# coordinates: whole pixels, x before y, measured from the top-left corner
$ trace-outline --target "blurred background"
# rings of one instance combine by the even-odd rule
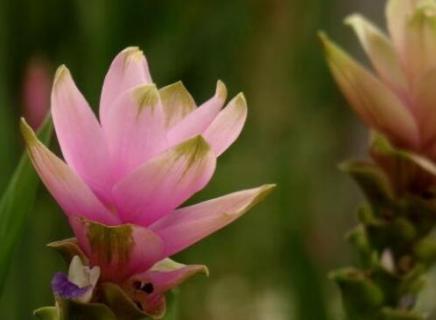
[[[289,319],[322,320],[340,318],[340,303],[337,289],[327,278],[329,270],[351,263],[350,250],[343,240],[344,233],[354,224],[355,211],[360,199],[358,191],[350,179],[337,170],[337,164],[346,158],[363,156],[367,133],[349,110],[328,73],[316,35],[317,30],[322,29],[360,58],[363,57],[350,30],[341,23],[344,16],[357,10],[382,24],[384,1],[374,0],[172,0],[158,1],[136,0],[127,1],[107,0],[80,1],[76,0],[0,0],[0,191],[4,190],[23,149],[18,130],[18,117],[24,114],[36,125],[48,106],[48,94],[55,69],[60,64],[66,63],[89,102],[96,108],[104,75],[113,57],[126,46],[140,46],[147,56],[155,82],[161,87],[181,79],[199,104],[213,94],[216,80],[221,79],[226,83],[232,96],[243,90],[249,104],[249,118],[241,138],[220,160],[214,179],[193,201],[210,198],[241,189],[274,182],[280,185],[271,197],[237,222],[176,257],[180,262],[207,264],[211,272],[210,278],[199,276],[182,286],[180,292],[180,319],[241,320],[276,320]],[[67,269],[60,257],[45,245],[49,242],[71,236],[63,214],[41,185],[38,198],[15,252],[6,287],[0,299],[0,319],[32,319],[32,309],[53,303],[49,283],[54,272]],[[57,149],[55,140],[51,149]]]

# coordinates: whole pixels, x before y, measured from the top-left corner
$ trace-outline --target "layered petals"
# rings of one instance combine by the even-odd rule
[[[91,109],[85,99],[76,86],[69,71],[65,66],[61,66],[57,71],[54,82],[51,100],[52,105],[51,110],[55,129],[62,152],[66,161],[69,165],[96,193],[104,198],[109,192],[110,188],[109,179],[107,172],[109,172],[109,155],[103,133],[99,124]]]
[[[411,113],[403,102],[379,80],[332,42],[325,35],[321,35],[330,68],[335,78],[351,105],[367,125],[393,138],[397,144],[415,147],[419,142],[419,132],[415,121]]]
[[[107,119],[103,126],[107,142],[109,147],[112,165],[111,172],[114,181],[117,181],[127,174],[131,172],[149,159],[167,147],[164,123],[164,116],[158,90],[154,84],[150,85],[142,85],[134,88],[123,94],[113,105],[107,113]]]
[[[209,144],[217,156],[221,155],[239,136],[245,123],[247,116],[247,106],[245,96],[241,93],[229,102],[225,109],[222,110],[203,134],[203,136]]]
[[[406,64],[405,67],[409,75],[412,82],[436,66],[435,55],[436,57],[436,3],[432,1],[424,1],[416,9],[410,19],[406,23],[404,39],[405,43],[404,52]]]
[[[118,318],[126,316],[137,319],[148,318],[159,319],[164,316],[166,304],[165,293],[199,272],[208,274],[207,267],[199,265],[185,265],[174,262],[169,257],[190,246],[237,219],[268,194],[275,186],[266,185],[179,209],[182,204],[207,185],[215,172],[217,158],[239,137],[247,117],[247,102],[241,92],[224,107],[228,91],[222,82],[218,81],[214,96],[198,107],[193,98],[180,81],[158,90],[151,78],[145,57],[138,48],[127,48],[114,59],[104,81],[100,104],[100,123],[76,86],[67,68],[63,66],[58,69],[52,92],[52,110],[56,131],[65,160],[65,163],[39,142],[31,128],[23,120],[21,127],[30,157],[40,177],[67,215],[76,238],[50,244],[61,252],[65,259],[71,262],[70,274],[57,273],[53,281],[53,290],[57,299],[57,308],[42,309],[60,313],[77,304],[86,307],[85,314],[90,310],[97,310]]]
[[[176,125],[168,131],[168,140],[170,145],[174,145],[193,137],[202,134],[209,126],[219,113],[224,104],[227,97],[227,90],[223,82],[219,81],[218,80],[215,94],[214,96],[192,112]]]
[[[398,51],[399,49],[401,52],[404,48],[404,33],[405,27],[410,16],[419,0],[388,0],[386,8],[386,17],[388,30]]]
[[[372,63],[375,69],[383,80],[388,83],[390,87],[398,92],[404,92],[407,85],[407,81],[400,62],[394,47],[390,40],[374,25],[359,14],[353,14],[346,19],[346,23],[352,27],[359,39],[365,51]]]
[[[49,191],[69,217],[82,216],[92,220],[107,224],[115,224],[119,223],[119,219],[106,208],[99,200],[81,178],[76,175],[63,161],[56,156],[39,141],[33,131],[23,119],[21,125],[21,130],[26,142],[29,155],[36,170]]]
[[[89,260],[91,266],[99,266],[101,269],[101,276],[102,280],[109,280],[117,282],[123,281],[133,274],[136,274],[148,269],[158,261],[163,258],[163,245],[162,241],[153,231],[139,226],[127,224],[114,226],[109,226],[82,218],[72,217],[70,223],[81,248],[84,252]]]
[[[203,138],[199,136],[191,139],[170,149],[162,154],[146,163],[114,186],[113,192],[118,211],[123,221],[144,225],[148,225],[174,209],[204,187],[209,181],[213,174],[216,164],[216,158]]]
[[[427,146],[430,146],[436,143],[436,138],[434,135],[436,119],[436,69],[433,69],[420,78],[416,85],[414,96],[414,102],[416,106],[416,113],[419,121],[423,144]]]
[[[179,252],[229,224],[238,218],[259,202],[271,192],[275,185],[265,185],[260,187],[234,193],[218,198],[207,201],[191,206],[179,209],[150,226],[150,229],[160,236],[165,245],[165,255],[170,256]]]
[[[136,47],[128,47],[116,56],[111,65],[104,81],[100,103],[100,119],[103,125],[106,121],[107,114],[113,103],[123,93],[139,85],[151,84],[152,82],[147,61],[142,51]]]

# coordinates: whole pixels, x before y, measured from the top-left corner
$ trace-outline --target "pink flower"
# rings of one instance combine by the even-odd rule
[[[246,120],[247,110],[244,94],[239,94],[222,110],[226,97],[226,87],[219,80],[214,96],[197,108],[192,97],[180,82],[158,89],[152,81],[144,54],[137,48],[127,48],[114,59],[104,81],[100,104],[99,122],[76,86],[67,68],[63,65],[57,70],[52,91],[51,110],[56,132],[65,162],[60,159],[38,141],[31,129],[23,121],[22,129],[33,164],[48,189],[67,215],[79,244],[91,265],[101,267],[101,280],[119,284],[145,311],[154,315],[162,313],[164,302],[163,294],[195,272],[204,270],[204,266],[188,266],[177,264],[167,259],[235,220],[260,200],[272,189],[274,185],[265,185],[258,188],[242,191],[187,207],[176,209],[193,195],[205,187],[215,171],[216,160],[238,137]]]
[[[34,58],[29,63],[25,71],[23,83],[23,97],[24,115],[33,129],[39,128],[49,109],[50,91],[50,85],[51,79],[48,70],[47,64],[42,60]]]
[[[324,35],[322,37],[330,67],[337,82],[355,111],[367,125],[385,135],[395,146],[413,151],[436,161],[436,23],[436,2],[432,0],[388,0],[386,9],[388,36],[363,17],[356,13],[345,20],[355,31],[375,71],[375,75],[357,62]]]

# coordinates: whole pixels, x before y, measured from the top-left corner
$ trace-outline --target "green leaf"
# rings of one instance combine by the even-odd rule
[[[383,208],[390,207],[395,195],[388,178],[381,168],[375,164],[358,161],[348,161],[340,164],[340,169],[351,176],[357,183],[364,192],[366,197],[374,210],[379,210],[379,208]]]
[[[179,314],[178,293],[178,289],[173,290],[167,294],[167,307],[166,314],[164,318],[166,320],[174,320],[179,319]]]
[[[57,308],[53,306],[54,307],[43,307],[38,309],[34,311],[34,315],[39,319],[42,320],[59,320],[59,315],[58,310]]]
[[[338,285],[341,291],[342,298],[345,309],[349,315],[361,315],[361,318],[352,318],[355,319],[372,319],[384,302],[384,296],[383,292],[378,285],[363,272],[353,268],[345,268],[332,272],[329,277],[334,280]]]
[[[381,313],[381,314],[379,318],[381,320],[424,320],[424,317],[412,311],[405,310],[401,310],[388,308],[384,308]]]
[[[107,306],[103,304],[99,303],[82,303],[76,302],[69,300],[58,300],[58,306],[60,310],[60,316],[59,320],[119,320]]]
[[[84,303],[76,302],[71,300],[57,299],[56,306],[44,307],[38,309],[34,311],[34,315],[41,320],[119,320],[113,313],[106,305],[99,303]]]
[[[27,155],[23,154],[19,163],[5,192],[0,200],[0,291],[2,290],[8,270],[12,256],[13,250],[17,241],[20,237],[22,233],[24,224],[31,209],[35,201],[39,183],[39,179],[33,168],[31,163]],[[48,144],[50,140],[52,132],[52,127],[51,118],[48,117],[38,133],[39,139],[44,143]]]
[[[351,243],[356,250],[359,260],[360,264],[366,267],[369,267],[373,265],[374,253],[369,242],[367,234],[364,226],[360,224],[349,232],[346,236],[347,240]]]

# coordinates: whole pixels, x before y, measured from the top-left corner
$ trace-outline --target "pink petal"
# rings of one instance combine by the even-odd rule
[[[151,160],[126,177],[115,186],[113,192],[119,214],[123,221],[130,222],[146,226],[171,211],[201,189],[208,183],[214,172],[217,159],[203,138],[198,136],[166,151],[162,154]]]
[[[165,132],[164,121],[164,117],[158,91],[153,84],[136,87],[123,94],[113,105],[107,114],[107,121],[103,124],[103,128],[109,148],[113,165],[112,167],[113,179],[117,181],[137,168],[147,160],[167,147]]]
[[[273,185],[265,185],[260,187],[234,193],[218,198],[180,209],[156,222],[149,228],[161,237],[165,245],[165,255],[170,256],[179,252],[229,224],[238,218],[263,199],[270,193],[275,186]]]
[[[190,93],[189,93],[181,81],[172,84],[164,87],[159,90],[160,95],[165,116],[165,123],[167,128],[171,128],[178,123],[188,115],[196,109],[196,104]]]
[[[386,14],[387,24],[388,30],[395,45],[398,50],[402,51],[404,48],[404,37],[405,27],[408,19],[411,15],[416,5],[418,0],[388,0],[386,7]]]
[[[418,79],[428,71],[436,67],[436,62],[434,58],[436,54],[436,27],[435,29],[436,19],[434,13],[436,9],[436,3],[429,1],[426,6],[424,4],[414,11],[411,17],[406,24],[404,35],[404,52],[406,65],[405,66],[412,88],[414,84],[414,80]]]
[[[180,285],[185,281],[195,275],[199,273],[204,273],[205,275],[209,275],[209,271],[207,267],[203,265],[185,265],[177,262],[168,258],[167,258],[158,262],[148,271],[142,274],[135,276],[135,278],[144,282],[149,281],[154,285],[156,292],[164,293]]]
[[[221,155],[239,136],[245,123],[247,116],[247,107],[246,100],[243,94],[241,93],[231,100],[226,108],[221,111],[204,133],[203,136],[209,144],[217,156]]]
[[[407,106],[388,87],[340,48],[325,35],[321,35],[321,39],[324,45],[329,65],[335,79],[354,110],[367,125],[388,136],[395,144],[410,147],[416,147],[419,142],[419,134],[416,122]]]
[[[142,272],[148,269],[158,261],[163,258],[163,245],[161,239],[153,232],[145,228],[138,226],[126,224],[125,225],[109,226],[81,218],[71,217],[70,223],[81,248],[83,250],[90,261],[91,266],[100,266],[101,270],[101,281],[121,282],[135,274]]]
[[[26,142],[29,155],[36,170],[47,188],[69,217],[80,216],[107,224],[115,224],[119,222],[117,217],[107,210],[88,187],[62,160],[57,157],[41,143],[38,140],[33,131],[23,119],[21,125],[21,130]]]
[[[113,103],[122,93],[139,85],[149,84],[152,82],[147,61],[142,51],[136,47],[128,47],[117,55],[114,59],[105,78],[103,86],[100,104],[100,119],[103,125],[105,123],[108,111]]]
[[[396,51],[391,41],[387,38],[385,34],[374,25],[362,16],[358,14],[353,14],[346,19],[346,23],[350,25],[354,30],[360,41],[373,66],[383,80],[388,83],[390,87],[398,93],[401,93],[405,91],[407,87],[407,80],[402,68],[402,66]]]
[[[159,315],[163,313],[165,308],[165,298],[164,294],[168,291],[178,286],[193,276],[199,273],[204,273],[208,275],[207,267],[202,265],[186,265],[178,263],[170,259],[165,259],[155,264],[150,270],[141,274],[135,275],[126,282],[123,286],[124,291],[135,301],[140,304],[145,313],[152,315]]]
[[[192,112],[176,125],[168,131],[168,141],[171,146],[179,144],[179,143],[202,133],[206,130],[218,114],[225,102],[227,94],[227,90],[224,84],[220,81],[218,81],[216,91],[214,96]]]
[[[427,73],[418,80],[414,94],[414,103],[416,107],[416,112],[419,123],[419,126],[422,138],[422,142],[426,147],[436,143],[436,129],[435,125],[436,121],[436,81],[436,68]]]
[[[111,186],[109,173],[109,155],[101,128],[96,118],[85,99],[76,86],[69,71],[65,66],[60,66],[55,77],[51,99],[52,103],[51,111],[59,143],[66,161],[77,174],[103,199],[108,202],[110,201],[110,190]]]

